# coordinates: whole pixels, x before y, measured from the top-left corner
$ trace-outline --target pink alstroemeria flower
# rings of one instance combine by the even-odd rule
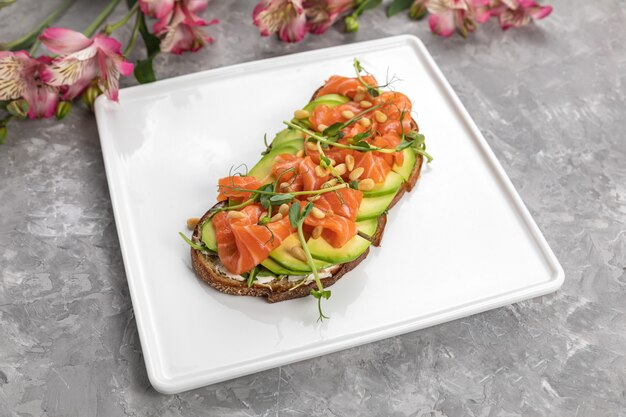
[[[114,101],[118,101],[119,79],[120,75],[129,76],[133,73],[133,65],[125,60],[121,53],[121,44],[113,38],[99,34],[90,39],[81,33],[63,28],[47,28],[38,39],[51,51],[61,55],[52,62],[42,73],[42,78],[47,84],[66,88],[62,99],[70,100],[80,95],[92,80],[97,78],[98,86],[108,98]]]
[[[476,23],[482,23],[491,17],[484,12],[478,13],[481,9],[480,7],[488,4],[488,0],[429,0],[427,7],[430,13],[429,20],[429,25],[432,32],[443,37],[450,37],[456,30],[461,36],[466,37],[468,32],[473,32],[476,27]]]
[[[493,14],[498,16],[500,24],[503,30],[506,30],[512,27],[520,27],[526,25],[532,21],[532,19],[541,19],[549,15],[552,11],[552,6],[542,6],[533,0],[502,0],[503,5],[494,9]]]
[[[309,32],[315,34],[322,34],[343,14],[349,10],[354,6],[354,0],[304,0],[303,6],[305,10]]]
[[[21,99],[25,99],[29,105],[28,117],[32,119],[41,117],[47,118],[55,115],[59,99],[59,92],[57,88],[46,84],[42,81],[41,73],[51,61],[50,57],[43,56],[36,59],[31,57],[26,51],[11,52],[5,51],[0,51],[0,100],[4,101]]]
[[[306,34],[307,30],[307,26],[306,15],[302,4],[302,0],[262,0],[255,8],[253,12],[253,19],[254,23],[260,30],[261,36],[268,36],[277,32],[280,39],[287,42],[298,42],[302,40]]]
[[[153,29],[155,33],[160,36],[164,35],[160,45],[161,51],[168,52],[179,55],[187,51],[195,52],[206,44],[214,40],[199,28],[220,23],[217,19],[206,21],[196,15],[207,7],[208,0],[182,0],[175,3],[173,8],[157,22],[155,24]]]
[[[138,0],[139,6],[143,14],[155,18],[160,19],[167,15],[171,12],[174,7],[175,0]]]

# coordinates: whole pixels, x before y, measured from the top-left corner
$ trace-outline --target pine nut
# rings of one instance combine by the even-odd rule
[[[364,173],[364,169],[363,167],[359,167],[357,168],[356,168],[350,173],[349,178],[352,181],[356,180]]]
[[[263,219],[263,218],[267,217],[268,213],[264,211],[264,212],[261,213],[259,217],[259,219]]]
[[[316,239],[320,237],[323,231],[323,227],[320,225],[321,226],[316,226],[313,230],[311,236],[314,239]]]
[[[321,189],[324,189],[332,187],[336,185],[337,185],[338,181],[336,178],[334,178],[330,180],[321,185]]]
[[[336,164],[336,160],[332,159],[334,158],[329,158],[330,164],[331,166],[335,166]]]
[[[328,128],[329,127],[323,124],[319,124],[318,127],[318,131],[321,132],[322,132]]]
[[[313,142],[307,141],[306,144],[307,149],[312,150],[317,150],[317,145]]]
[[[307,259],[306,254],[304,250],[301,246],[294,246],[290,248],[290,252],[295,258],[304,262],[307,262]]]
[[[323,211],[316,207],[313,207],[312,211],[311,209],[311,214],[314,218],[319,219],[323,219],[326,215]]]
[[[362,100],[361,102],[360,100],[360,107],[364,108],[368,108],[372,107],[372,103],[371,102],[366,100]]]
[[[246,217],[247,216],[243,213],[239,211],[231,210],[232,211],[228,211],[228,217],[232,219],[241,219]]]
[[[187,219],[187,228],[190,230],[194,230],[199,222],[200,219],[195,217],[194,217]]]
[[[321,177],[319,178],[327,176],[327,171],[320,166],[316,166],[315,171],[316,176]]]
[[[369,191],[373,189],[375,185],[374,181],[370,178],[366,178],[366,179],[360,181],[358,185],[358,189],[362,191]]]
[[[310,114],[307,110],[299,109],[294,112],[294,115],[296,119],[304,119],[309,117],[310,115]]]
[[[287,182],[284,182],[280,183],[279,187],[280,189],[284,189],[288,188],[290,184]]]
[[[271,217],[270,222],[273,222],[278,221],[283,219],[283,216],[280,212]]]
[[[300,149],[302,150],[300,150],[296,153],[296,157],[300,158],[304,157],[304,150]]]
[[[351,155],[347,155],[345,159],[345,163],[348,171],[352,171],[354,168],[355,160],[353,156]]]
[[[281,204],[281,205],[279,208],[279,213],[284,217],[286,216],[289,211],[289,205],[285,204]]]
[[[367,128],[368,127],[371,125],[371,120],[369,118],[365,117],[364,117],[359,120],[360,125]]]
[[[336,174],[340,176],[344,175],[347,171],[346,165],[343,163],[336,166],[335,165],[335,170]]]
[[[366,98],[365,94],[361,93],[356,93],[353,99],[354,102],[359,102],[365,99]]]
[[[318,200],[321,196],[322,195],[318,194],[307,198],[308,201],[313,202]]]
[[[359,93],[365,93],[367,91],[365,87],[360,85],[356,87],[356,91]]]
[[[344,118],[349,119],[350,119],[354,117],[354,113],[352,111],[348,110],[343,110],[341,114]]]
[[[377,121],[377,122],[382,123],[386,122],[388,118],[387,115],[380,111],[376,110],[375,113],[375,117]]]

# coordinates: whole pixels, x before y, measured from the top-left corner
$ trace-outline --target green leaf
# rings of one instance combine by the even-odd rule
[[[256,265],[250,272],[248,275],[247,280],[247,285],[249,288],[252,287],[253,282],[256,280],[256,276],[258,272],[258,268]]]
[[[367,3],[365,5],[364,3],[362,10],[364,11],[373,9],[381,5],[382,4],[382,0],[370,0],[365,2]]]
[[[372,130],[371,128],[367,130],[367,131],[359,133],[353,136],[353,138],[349,141],[352,143],[357,143],[367,138],[372,136]]]
[[[144,60],[138,60],[135,66],[134,73],[135,77],[139,83],[143,84],[152,82],[156,81],[156,77],[154,73],[153,66],[153,58],[148,58]]]
[[[188,238],[181,232],[179,232],[179,234],[187,244],[191,247],[196,250],[203,251],[207,251],[208,249],[206,246],[197,244],[193,242]]]
[[[365,150],[369,150],[371,148],[369,143],[365,141],[360,141],[353,144],[356,146],[365,149]]]
[[[341,129],[343,128],[344,124],[340,122],[338,122],[328,127],[323,131],[323,135],[327,136],[330,138],[337,136]]]
[[[411,146],[412,146],[413,143],[409,141],[404,141],[397,145],[395,149],[397,151],[401,151]]]
[[[289,210],[289,217],[290,223],[292,227],[296,228],[300,219],[300,205],[296,203],[297,204],[292,204]]]
[[[388,8],[387,11],[387,16],[390,17],[395,15],[400,12],[409,8],[413,2],[413,0],[394,0]]]
[[[150,33],[147,26],[144,15],[140,13],[139,31],[146,47],[147,55],[146,59],[138,61],[135,67],[134,74],[137,81],[143,84],[155,81],[156,79],[153,68],[153,59],[160,51],[160,39],[156,36]],[[126,0],[129,8],[133,7],[137,0]]]
[[[328,158],[324,155],[320,154],[320,166],[322,166],[322,168],[326,168],[330,166],[331,166],[331,162],[329,158]]]
[[[290,194],[278,194],[270,197],[269,201],[270,201],[271,205],[278,206],[282,204],[291,202],[294,198],[294,195]]]
[[[368,93],[373,97],[378,97],[380,93],[380,92],[377,88],[371,87],[369,88],[368,89]]]
[[[349,183],[350,188],[355,189],[353,190],[358,190],[358,180],[354,180]]]
[[[309,202],[305,207],[305,208],[301,216],[300,221],[302,221],[308,216],[312,209],[313,209],[314,205],[312,202]]]

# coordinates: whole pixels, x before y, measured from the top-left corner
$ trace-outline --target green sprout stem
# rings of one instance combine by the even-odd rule
[[[141,15],[139,12],[136,16],[136,19],[135,24],[132,31],[131,37],[129,41],[127,46],[124,51],[124,56],[128,56],[132,51],[134,48],[139,32],[139,30],[141,22]]]
[[[43,30],[62,16],[76,0],[66,0],[54,11],[39,23],[37,25],[34,29],[16,40],[5,43],[0,43],[0,50],[8,50],[15,51],[25,49],[31,47],[36,41],[38,36]]]
[[[322,313],[321,302],[322,297],[321,294],[324,290],[323,285],[319,276],[317,268],[314,262],[303,233],[303,226],[304,218],[298,222],[297,230],[299,238],[307,259],[307,261],[313,273],[320,295],[321,296],[317,297],[318,302],[318,306],[319,316],[318,320],[323,321],[323,319],[330,319],[326,316]]]
[[[344,184],[345,182],[341,176],[336,170],[334,166],[330,165],[326,166],[336,178],[339,182],[340,184]],[[328,159],[323,151],[323,150],[321,146],[321,142],[318,141],[317,144],[318,151],[320,155],[320,159],[324,158]]]
[[[362,68],[357,58],[355,58],[354,57],[353,66],[355,70],[358,81],[369,91],[374,90],[378,92],[379,94],[379,88],[376,86],[372,86],[370,85],[362,78],[361,73]],[[364,2],[364,4],[366,3],[368,2]]]
[[[349,145],[340,144],[327,139],[327,138],[318,134],[317,133],[303,127],[288,121],[284,121],[283,123],[288,126],[299,130],[317,140],[328,145],[344,149],[348,149],[360,151],[364,152],[373,151],[384,153],[394,153],[397,151],[395,149],[391,149],[375,147],[371,147],[367,148],[359,146]]]
[[[124,17],[117,22],[111,24],[107,24],[103,29],[103,31],[106,35],[110,35],[115,31],[122,27],[136,14],[139,9],[139,5],[137,2],[128,12]]]
[[[85,36],[89,37],[93,36],[98,29],[114,10],[120,1],[121,0],[111,0],[110,2],[101,12],[94,20],[83,32]]]

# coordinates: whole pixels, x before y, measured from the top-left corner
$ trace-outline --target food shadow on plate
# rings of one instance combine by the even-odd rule
[[[361,294],[370,278],[367,272],[367,266],[371,260],[369,256],[353,270],[345,275],[329,288],[332,292],[330,299],[322,301],[323,311],[331,319],[318,322],[317,300],[310,296],[273,303],[268,303],[265,297],[240,296],[225,294],[214,289],[196,275],[188,259],[183,259],[185,266],[193,274],[185,279],[193,279],[207,296],[207,302],[217,302],[235,312],[246,315],[250,320],[256,321],[266,324],[279,324],[285,314],[292,320],[296,320],[304,326],[313,326],[322,328],[334,319],[339,319],[347,314],[350,306]]]

